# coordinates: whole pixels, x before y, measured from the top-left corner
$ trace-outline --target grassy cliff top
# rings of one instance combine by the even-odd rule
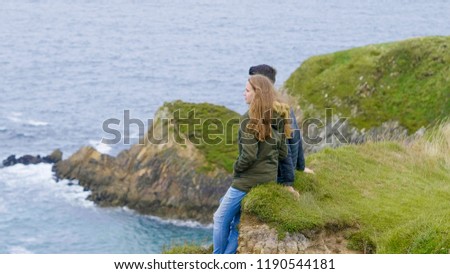
[[[174,126],[174,136],[178,143],[183,143],[183,139],[187,140],[197,148],[205,157],[206,161],[205,165],[200,172],[213,170],[215,165],[224,168],[227,172],[232,172],[232,166],[238,154],[237,143],[237,135],[239,124],[239,114],[225,107],[206,103],[190,103],[177,100],[177,101],[165,103],[161,108],[170,113],[170,117],[173,117],[172,123]]]
[[[325,117],[325,108],[331,108],[342,117],[350,117],[350,124],[360,129],[375,127],[386,121],[396,120],[411,132],[435,122],[450,115],[450,37],[425,37],[390,43],[372,45],[309,58],[292,74],[285,84],[288,93],[298,98],[298,102],[304,112],[305,118],[312,117]]]
[[[248,194],[243,203],[244,214],[255,215],[262,221],[272,225],[283,235],[284,232],[303,232],[322,229],[341,230],[349,229],[354,232],[349,234],[350,248],[381,253],[450,253],[450,208],[448,204],[450,197],[450,122],[432,133],[428,140],[424,138],[408,145],[393,142],[369,143],[362,145],[351,145],[335,149],[327,149],[308,157],[308,164],[316,171],[315,175],[297,173],[294,187],[302,194],[298,200],[283,187],[274,183],[263,185],[254,189]]]

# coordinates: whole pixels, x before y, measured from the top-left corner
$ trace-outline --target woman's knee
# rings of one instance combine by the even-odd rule
[[[225,215],[221,214],[222,213],[218,211],[220,210],[216,210],[216,211],[213,216],[213,220],[214,224],[223,222],[224,216]]]

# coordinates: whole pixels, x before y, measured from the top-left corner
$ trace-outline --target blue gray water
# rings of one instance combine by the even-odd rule
[[[0,160],[11,154],[49,154],[54,148],[61,148],[65,159],[83,145],[93,145],[103,152],[115,155],[128,145],[100,145],[101,137],[112,137],[102,132],[102,122],[109,118],[123,119],[124,110],[130,110],[131,117],[147,121],[164,101],[179,99],[194,102],[209,102],[223,105],[242,113],[246,107],[242,95],[249,66],[261,63],[273,64],[278,70],[278,83],[282,83],[307,57],[359,46],[429,35],[450,35],[450,2],[446,0],[353,1],[349,0],[323,1],[306,0],[298,1],[193,0],[152,1],[126,0],[99,1],[75,0],[48,1],[2,0],[0,6]],[[193,241],[209,242],[212,229],[194,224],[162,220],[137,214],[125,208],[106,209],[97,207],[85,199],[89,193],[65,180],[55,184],[48,164],[32,166],[17,166],[0,169],[0,253],[160,253],[163,246],[176,242]],[[132,128],[132,142],[138,137],[138,128]]]

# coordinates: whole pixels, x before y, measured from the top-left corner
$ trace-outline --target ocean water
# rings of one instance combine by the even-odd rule
[[[242,114],[246,107],[242,96],[249,66],[267,62],[278,69],[278,86],[308,57],[364,45],[432,35],[450,35],[450,2],[446,0],[351,1],[347,0],[261,1],[209,0],[137,1],[123,0],[101,1],[74,0],[49,1],[1,0],[0,6],[0,160],[14,154],[48,155],[53,149],[61,148],[65,159],[82,146],[91,145],[114,156],[129,144],[106,145],[99,142],[104,137],[111,137],[102,131],[102,123],[111,117],[124,121],[124,111],[129,110],[132,118],[148,121],[163,102],[179,99],[192,102],[207,102],[224,105]],[[0,168],[0,253],[160,253],[163,246],[194,241],[211,242],[211,227],[194,223],[143,216],[125,208],[99,208],[85,198],[90,194],[71,181],[54,182],[49,164]],[[131,145],[138,139],[138,128],[131,127]],[[118,129],[124,133],[122,121]]]

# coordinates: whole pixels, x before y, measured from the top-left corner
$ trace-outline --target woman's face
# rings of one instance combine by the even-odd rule
[[[250,104],[254,98],[255,92],[253,88],[249,82],[247,80],[246,87],[244,93],[245,100],[247,104]]]

